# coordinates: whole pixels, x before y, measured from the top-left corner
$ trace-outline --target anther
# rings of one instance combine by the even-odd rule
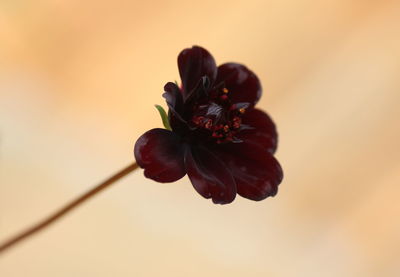
[[[245,113],[245,108],[240,108],[239,111],[242,115],[243,114]]]
[[[233,127],[237,129],[240,127],[241,123],[241,119],[238,117],[234,117],[233,120]]]
[[[205,124],[205,128],[210,129],[212,126],[212,121],[210,118]]]
[[[205,118],[202,116],[196,116],[192,118],[192,122],[197,125],[201,125],[203,122]]]
[[[221,100],[227,100],[228,98],[229,97],[225,94],[220,96]]]
[[[221,138],[224,136],[221,134],[219,134],[215,132],[213,132],[212,137],[217,138]]]
[[[222,90],[222,92],[226,94],[227,93],[230,91],[228,89],[224,87]]]

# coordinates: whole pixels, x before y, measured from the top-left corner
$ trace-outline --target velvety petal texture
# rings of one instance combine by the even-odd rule
[[[257,76],[250,70],[245,66],[240,64],[234,63],[226,63],[218,66],[218,72],[217,76],[216,85],[224,84],[224,86],[229,90],[228,96],[232,103],[236,103],[245,102],[249,103],[254,106],[260,98],[262,93],[262,90],[260,82]]]
[[[137,141],[134,148],[134,154],[137,162],[140,167],[145,169],[144,172],[145,176],[158,182],[173,182],[185,176],[186,172],[184,164],[184,145],[182,145],[180,138],[173,132],[163,129],[156,128],[144,133]]]
[[[275,125],[269,115],[262,111],[258,109],[248,109],[244,114],[242,118],[242,123],[246,126],[250,127],[238,133],[237,137],[242,140],[251,143],[255,144],[273,154],[276,150],[277,146],[277,133]]]
[[[217,70],[216,63],[214,59],[210,53],[206,49],[196,46],[191,47],[183,50],[178,57],[178,63],[179,71],[182,82],[183,87],[183,91],[185,95],[189,94],[191,90],[195,88],[199,81],[202,77],[207,76],[211,82],[215,82],[214,81],[217,75]]]
[[[164,92],[163,96],[166,100],[169,110],[168,114],[171,128],[175,131],[182,129],[184,129],[187,124],[186,120],[182,117],[184,105],[183,98],[181,91],[175,83],[169,82],[164,86]]]
[[[269,152],[262,148],[253,144],[244,142],[242,143],[225,145],[216,151],[217,156],[222,160],[230,170],[236,182],[238,194],[246,198],[257,201],[263,200],[269,196],[273,196],[277,194],[278,186],[283,178],[283,173],[280,165],[278,162]]]
[[[163,96],[166,100],[168,107],[179,113],[182,111],[183,105],[183,98],[181,92],[179,88],[175,83],[169,82],[164,86],[164,92]]]
[[[199,194],[206,198],[212,198],[212,201],[217,204],[226,204],[231,202],[235,199],[236,193],[236,185],[232,175],[223,162],[216,157],[213,153],[204,148],[192,147],[186,153],[185,158],[185,162],[188,175],[194,187]]]
[[[165,85],[163,94],[169,109],[168,113],[169,125],[172,131],[161,129],[152,129],[141,136],[136,143],[134,151],[137,162],[144,170],[145,176],[159,182],[173,182],[187,174],[195,190],[202,196],[218,204],[227,204],[232,202],[237,194],[250,200],[259,201],[276,194],[283,177],[282,168],[273,155],[277,148],[278,136],[275,124],[267,113],[255,108],[262,94],[261,84],[257,76],[245,66],[237,63],[224,63],[217,68],[214,58],[208,51],[198,46],[182,50],[178,57],[178,63],[182,86],[170,82]]]

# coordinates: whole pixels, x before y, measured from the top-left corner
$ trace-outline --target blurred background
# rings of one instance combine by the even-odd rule
[[[161,95],[165,82],[179,80],[176,58],[181,50],[194,44],[207,48],[219,63],[234,61],[245,64],[257,73],[263,84],[264,93],[259,106],[270,113],[277,124],[280,138],[277,156],[284,168],[285,178],[276,197],[262,202],[252,202],[239,197],[231,205],[217,206],[197,195],[186,177],[173,184],[160,184],[144,178],[141,170],[132,174],[44,232],[0,257],[0,276],[337,276],[400,276],[400,206],[399,202],[400,184],[400,2],[381,0],[334,0],[158,1],[46,1],[0,0],[0,241],[29,225],[133,161],[133,143],[146,130],[163,125],[153,104],[165,105]]]

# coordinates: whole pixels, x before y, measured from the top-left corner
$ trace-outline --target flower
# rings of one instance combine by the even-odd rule
[[[275,125],[268,115],[254,106],[261,97],[262,90],[258,77],[244,65],[233,63],[226,63],[217,67],[213,56],[204,48],[195,46],[183,50],[178,57],[178,64],[182,87],[170,82],[165,85],[163,96],[166,100],[169,109],[168,118],[171,130],[156,128],[146,132],[136,142],[134,152],[137,163],[144,171],[145,176],[158,182],[174,182],[187,174],[195,190],[205,198],[211,198],[215,204],[226,204],[232,202],[237,194],[248,199],[259,201],[276,194],[283,177],[283,173],[280,165],[273,155],[277,146],[277,134]]]

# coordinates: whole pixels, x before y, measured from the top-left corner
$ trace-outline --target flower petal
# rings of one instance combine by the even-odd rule
[[[243,65],[234,63],[226,63],[219,66],[217,75],[216,86],[224,85],[228,90],[228,96],[232,103],[247,102],[254,106],[260,98],[262,93],[262,90],[260,82],[257,76],[253,72]]]
[[[212,201],[216,204],[225,204],[230,203],[236,198],[236,185],[231,173],[225,165],[213,154],[205,148],[198,148],[192,147],[188,149],[185,156],[185,163],[187,172],[194,188],[199,194],[206,198],[212,198]]]
[[[192,106],[195,102],[202,98],[207,97],[207,92],[210,86],[210,81],[208,77],[204,76],[199,79],[199,80],[195,87],[188,93],[185,96],[184,102],[186,107],[188,106]]]
[[[178,131],[180,129],[184,129],[187,124],[186,120],[182,118],[184,108],[183,103],[183,99],[181,91],[175,83],[169,82],[164,86],[164,92],[163,96],[166,100],[169,110],[168,114],[169,120],[170,125],[174,131]]]
[[[205,49],[197,46],[192,46],[194,47],[185,49],[179,54],[178,59],[178,64],[180,76],[182,81],[183,85],[184,94],[186,95],[190,93],[192,89],[194,89],[201,77],[206,76],[210,79],[211,83],[213,83],[216,77],[217,73],[217,69],[215,61],[211,54]]]
[[[164,86],[164,92],[163,96],[166,100],[167,104],[170,109],[173,109],[178,112],[182,112],[181,111],[183,107],[183,100],[181,92],[179,88],[175,83],[169,82]]]
[[[139,166],[144,169],[144,175],[148,178],[152,179],[158,182],[173,182],[185,176],[186,172],[184,164],[184,147],[181,142],[179,137],[177,135],[170,131],[163,129],[156,128],[144,133],[136,142],[134,149],[135,158]]]
[[[276,195],[278,187],[283,178],[283,173],[280,165],[276,159],[268,152],[264,149],[256,145],[243,142],[243,143],[223,145],[217,153],[217,155],[229,168],[236,182],[238,194],[246,198],[257,201],[263,200],[267,197]]]
[[[258,109],[248,109],[244,114],[242,118],[242,123],[246,126],[251,127],[239,132],[236,136],[239,139],[247,142],[256,144],[265,149],[271,153],[275,153],[277,146],[278,137],[275,125],[269,115],[262,111]]]

